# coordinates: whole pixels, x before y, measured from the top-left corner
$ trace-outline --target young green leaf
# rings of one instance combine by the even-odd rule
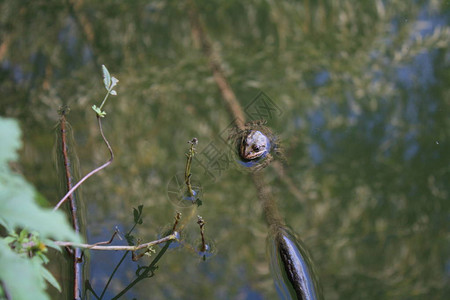
[[[116,86],[119,81],[118,79],[113,76],[111,78],[111,82],[110,89],[111,89]]]
[[[103,77],[104,83],[106,90],[110,91],[111,81],[111,77],[109,72],[105,65],[102,65]]]
[[[105,117],[106,113],[107,112],[103,111],[95,105],[93,105],[92,108],[97,114],[100,117]]]

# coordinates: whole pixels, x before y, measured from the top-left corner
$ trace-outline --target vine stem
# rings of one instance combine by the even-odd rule
[[[100,110],[101,111],[110,93],[112,89],[113,88],[110,88],[104,98],[99,108]]]
[[[74,185],[58,203],[54,208],[53,210],[56,211],[74,192],[80,185],[90,177],[101,170],[105,168],[111,164],[114,158],[114,155],[111,147],[103,132],[101,120],[101,119],[97,114],[97,118],[100,132],[103,139],[110,153],[110,159],[105,163],[99,167],[93,170],[83,177],[78,183]]]

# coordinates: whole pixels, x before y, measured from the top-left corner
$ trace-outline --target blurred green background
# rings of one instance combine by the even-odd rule
[[[195,4],[230,84],[242,106],[247,107],[262,90],[279,107],[280,113],[269,118],[269,125],[281,140],[287,161],[286,176],[292,180],[300,193],[293,194],[270,166],[264,170],[286,221],[300,236],[312,254],[326,299],[446,299],[450,294],[450,142],[450,2],[445,0],[415,1],[392,0],[354,1],[311,0],[299,1],[253,0],[249,1],[195,0]],[[105,93],[101,75],[102,63],[119,79],[118,95],[108,100],[103,128],[116,154],[115,163],[83,184],[81,192],[87,213],[85,218],[89,243],[107,239],[118,225],[124,232],[133,225],[132,208],[144,204],[144,223],[135,233],[145,241],[155,239],[164,226],[169,226],[177,209],[167,198],[167,185],[175,173],[183,171],[188,140],[195,136],[200,142],[197,148],[200,153],[211,142],[225,150],[218,137],[233,120],[212,77],[207,60],[193,40],[186,1],[45,1],[3,0],[0,4],[0,115],[20,119],[25,145],[21,154],[20,169],[51,203],[56,203],[62,193],[53,155],[59,106],[69,105],[74,144],[82,175],[107,160],[107,152],[100,138],[92,105],[99,105]],[[165,254],[154,277],[140,283],[122,299],[275,299],[276,295],[269,271],[265,245],[267,232],[254,186],[249,176],[230,165],[215,180],[194,161],[193,173],[204,189],[203,205],[197,211],[206,221],[206,233],[215,243],[218,253],[205,263],[185,249],[171,251]],[[91,253],[89,279],[95,291],[100,292],[122,253]],[[133,279],[137,264],[127,260],[114,279],[105,297],[111,298]],[[186,241],[198,240],[198,229],[193,218],[186,229]],[[62,281],[68,274],[56,274]]]

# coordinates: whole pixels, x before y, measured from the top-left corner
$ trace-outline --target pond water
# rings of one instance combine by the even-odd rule
[[[67,115],[73,137],[71,147],[79,162],[79,174],[85,174],[109,159],[108,152],[100,137],[92,104],[99,106],[105,94],[101,70],[103,63],[118,80],[117,96],[111,96],[105,106],[104,131],[115,153],[114,163],[84,183],[78,195],[85,208],[82,217],[89,243],[108,240],[117,227],[124,234],[134,226],[133,208],[143,205],[142,221],[132,233],[143,242],[156,239],[172,227],[177,210],[182,213],[182,247],[171,247],[159,260],[153,276],[137,283],[120,299],[277,299],[277,294],[270,271],[267,245],[268,227],[252,176],[230,157],[226,137],[235,117],[228,109],[198,38],[189,12],[195,4],[215,56],[248,121],[265,119],[281,152],[261,171],[287,225],[294,230],[311,255],[325,299],[446,299],[450,293],[450,246],[449,242],[450,198],[450,117],[450,6],[448,1],[277,1],[128,1],[66,1],[27,2],[7,0],[0,4],[1,15],[0,64],[1,115],[19,119],[25,142],[19,168],[53,206],[64,195],[55,165],[58,154],[54,154],[59,106],[68,105],[72,111]],[[192,166],[192,181],[201,188],[201,207],[184,207],[170,200],[168,193],[177,177],[184,179],[186,154],[193,136],[199,140]],[[90,251],[85,276],[96,293],[100,295],[123,252]],[[152,255],[133,263],[129,254],[117,270],[102,299],[112,299],[135,279],[138,266],[149,265],[163,248],[156,246]],[[205,235],[215,253],[204,261],[196,250],[201,240],[197,214],[205,221]],[[49,266],[59,280],[66,280],[68,271],[56,264]],[[62,297],[57,291],[49,290],[55,299]],[[113,244],[127,244],[118,239]]]

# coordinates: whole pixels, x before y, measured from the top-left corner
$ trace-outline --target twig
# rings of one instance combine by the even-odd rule
[[[178,239],[178,232],[173,232],[173,233],[163,238],[146,243],[135,246],[123,246],[125,245],[109,246],[92,244],[76,243],[60,241],[55,241],[54,243],[59,246],[68,247],[80,248],[92,250],[111,251],[136,251],[156,245],[166,242],[171,241]]]
[[[98,246],[99,245],[106,245],[111,244],[115,237],[118,233],[117,229],[113,234],[111,238],[109,239],[111,240],[100,242],[98,242],[92,245]]]
[[[105,168],[113,162],[114,156],[112,149],[110,145],[103,132],[101,120],[101,119],[97,114],[97,118],[100,131],[102,137],[110,153],[110,159],[105,163],[101,166],[93,170],[86,175],[74,186],[70,189],[67,193],[58,203],[54,208],[53,211],[57,210],[72,193],[85,181],[90,177],[101,170]]]
[[[191,167],[192,159],[195,154],[195,148],[194,146],[198,144],[198,140],[197,138],[193,138],[192,140],[188,142],[191,145],[189,149],[187,155],[186,153],[187,159],[185,169],[185,184],[186,184],[189,197],[193,197],[194,196],[194,192],[192,189],[192,187],[190,179],[192,174],[190,173],[191,171]]]
[[[173,225],[172,232],[174,232],[176,231],[176,228],[181,218],[181,212],[177,212],[175,218],[174,227]]]
[[[200,229],[201,238],[202,244],[200,251],[203,252],[204,252],[208,249],[206,249],[206,244],[204,234],[204,227],[205,223],[202,217],[200,216],[198,216],[198,219],[197,224],[199,225]]]

